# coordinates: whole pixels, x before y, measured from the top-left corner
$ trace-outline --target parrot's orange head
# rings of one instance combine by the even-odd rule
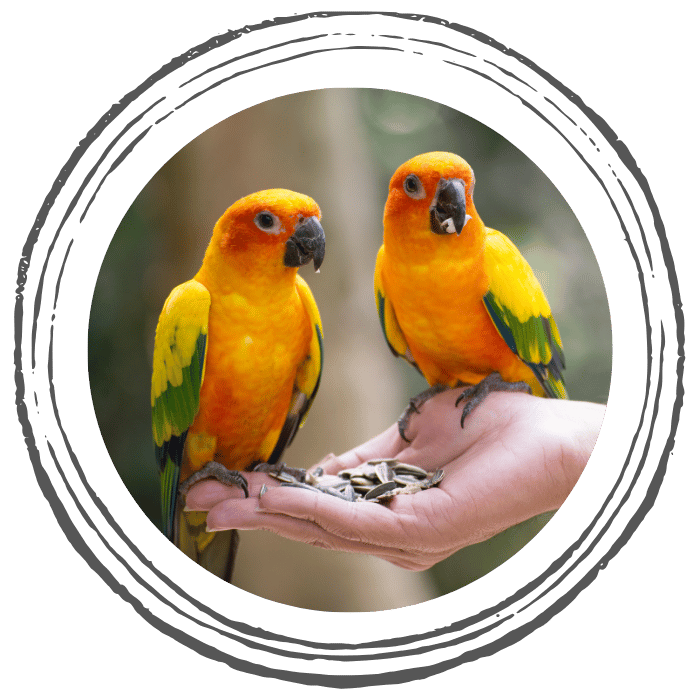
[[[452,234],[459,236],[470,220],[478,220],[472,198],[475,180],[473,171],[467,162],[459,156],[446,152],[431,152],[414,157],[399,167],[391,179],[385,210],[385,231],[389,222],[405,231],[410,230],[418,235],[429,232],[440,236]]]
[[[244,265],[263,264],[278,268],[298,268],[312,260],[317,271],[323,260],[325,252],[325,235],[320,223],[321,213],[315,201],[308,196],[284,189],[271,189],[249,195],[232,204],[215,225],[212,242],[225,258],[232,256]]]

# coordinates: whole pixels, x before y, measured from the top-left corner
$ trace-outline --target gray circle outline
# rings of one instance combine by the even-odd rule
[[[589,584],[626,543],[651,508],[661,485],[677,428],[683,395],[682,372],[685,357],[683,347],[684,333],[679,286],[661,217],[646,179],[636,165],[630,153],[602,118],[584,105],[578,97],[526,58],[510,50],[486,35],[473,29],[432,17],[389,12],[356,12],[319,12],[268,21],[215,37],[174,58],[122,99],[97,122],[63,167],[42,205],[24,247],[18,274],[18,293],[15,311],[15,371],[17,406],[25,442],[42,492],[52,507],[67,538],[86,561],[111,588],[125,599],[123,593],[116,590],[117,580],[91,550],[66,514],[57,513],[63,506],[43,467],[24,398],[26,388],[22,371],[21,342],[24,325],[22,305],[32,251],[57,196],[91,143],[131,102],[161,79],[190,61],[247,33],[317,17],[329,18],[357,15],[381,15],[400,19],[438,24],[492,47],[513,58],[546,80],[585,115],[604,136],[646,196],[668,273],[676,323],[677,337],[680,350],[677,368],[676,398],[672,412],[671,431],[664,447],[663,454],[646,495],[636,512],[608,552],[570,589],[553,604],[530,621],[477,649],[433,665],[399,671],[368,674],[327,676],[295,671],[284,671],[236,659],[182,631],[154,615],[134,596],[127,594],[134,609],[158,629],[203,655],[249,673],[312,685],[341,688],[362,687],[384,683],[398,683],[425,678],[493,653],[518,641],[562,610]],[[363,649],[391,645],[414,643],[432,637],[432,633],[405,636],[399,639],[353,644],[329,644],[308,642],[279,635],[237,623],[239,632],[257,635],[267,639],[321,649]],[[39,301],[48,263],[58,237],[83,191],[79,191],[65,215],[49,249],[36,297],[31,335],[32,367],[36,366],[35,347],[38,321]],[[80,474],[82,470],[61,423],[53,382],[53,327],[51,327],[49,345],[49,390],[55,418],[72,463]],[[639,272],[642,289],[644,282],[639,260],[619,211],[602,180],[578,152],[581,159],[604,188],[617,215]],[[503,606],[499,605],[439,630],[440,634],[456,632],[497,612]],[[56,455],[53,445],[48,442],[50,454],[71,495],[88,523],[90,518],[71,490]],[[574,544],[534,581],[542,581],[556,571],[578,546]],[[602,530],[587,549],[559,580],[563,580],[593,548],[606,530]],[[198,603],[199,610],[225,624],[235,622]],[[388,652],[384,658],[426,653],[426,648]],[[623,473],[630,465],[633,450],[641,434],[642,426],[641,420],[623,468]],[[71,247],[71,241],[63,259],[54,297],[54,312],[61,279]],[[528,585],[502,602],[514,603],[534,588]],[[644,308],[649,343],[647,351],[651,357],[651,320],[647,303]],[[446,644],[453,646],[485,633],[483,628]],[[628,195],[627,200],[637,219],[645,246],[649,253],[641,220]],[[663,325],[660,330],[662,339],[658,366],[663,367],[665,339]],[[599,518],[622,481],[622,473],[600,511]],[[652,427],[658,414],[660,391],[652,408]],[[319,658],[320,654],[306,655],[297,653],[284,655],[290,658]],[[172,590],[192,602],[192,597],[173,583]],[[358,656],[327,656],[332,660],[359,660]],[[113,522],[115,532],[130,546],[117,522]],[[593,530],[593,523],[578,540],[581,544]],[[643,466],[650,440],[648,435],[639,470]],[[623,499],[608,522],[613,521],[627,498]],[[132,144],[125,157],[146,134],[148,128]],[[104,505],[93,491],[94,503],[102,505],[101,511],[106,515]],[[129,125],[134,123],[159,103],[159,99]],[[138,580],[139,574],[121,558],[122,562]],[[501,86],[524,103],[528,102],[502,84]],[[151,567],[164,583],[170,580]],[[250,648],[265,648],[245,639],[250,643]],[[99,166],[100,160],[90,172],[93,176]],[[170,601],[159,596],[162,601],[174,608]],[[140,552],[133,546],[132,553],[139,557]],[[505,617],[493,624],[497,626],[506,621]],[[549,122],[567,142],[567,137]],[[636,479],[626,493],[628,499]],[[112,549],[112,554],[119,560],[119,555]],[[103,539],[105,546],[110,549],[108,541]],[[221,634],[223,630],[210,626]],[[88,205],[95,199],[97,189]],[[236,641],[242,642],[241,637],[235,636]],[[558,582],[551,585],[547,591],[556,586]],[[646,403],[641,413],[644,417]],[[545,590],[535,601],[545,595]],[[111,166],[111,173],[118,163]],[[151,564],[141,558],[142,563]]]

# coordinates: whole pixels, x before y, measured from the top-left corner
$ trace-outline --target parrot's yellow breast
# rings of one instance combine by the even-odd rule
[[[508,347],[497,331],[484,306],[483,296],[488,288],[488,280],[480,260],[457,259],[431,260],[424,264],[387,258],[384,276],[387,293],[412,355],[426,379],[432,385],[439,383],[453,386],[459,382],[471,384],[478,382],[493,371],[498,371],[511,382],[531,378],[532,373]]]
[[[231,469],[242,470],[257,461],[265,461],[272,452],[288,412],[297,369],[308,355],[312,332],[310,320],[294,285],[286,291],[261,290],[254,300],[236,293],[220,294],[213,293],[209,321],[209,333],[205,376],[200,393],[200,409],[190,431],[189,442],[202,444],[201,457],[191,448],[188,455],[192,463],[187,471],[193,471],[203,466],[195,462],[213,458]],[[213,457],[206,453],[214,449]]]

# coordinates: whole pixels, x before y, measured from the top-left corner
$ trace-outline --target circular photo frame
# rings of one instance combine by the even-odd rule
[[[103,580],[154,627],[203,655],[248,673],[328,687],[361,687],[422,679],[508,647],[543,624],[576,597],[628,540],[654,502],[665,471],[680,411],[683,323],[675,270],[659,213],[645,179],[628,151],[606,124],[575,95],[527,59],[478,32],[428,16],[356,12],[297,15],[222,34],[176,58],[115,104],[82,141],[58,176],[27,239],[19,269],[16,315],[16,374],[19,416],[39,485],[71,543]],[[222,119],[261,102],[297,92],[330,88],[366,87],[408,93],[447,105],[487,124],[527,154],[557,186],[577,216],[598,259],[609,299],[614,345],[613,371],[607,413],[598,443],[581,479],[555,519],[519,556],[469,586],[410,610],[338,615],[289,608],[232,589],[191,564],[154,529],[124,489],[106,451],[94,414],[87,416],[75,406],[92,406],[85,351],[91,300],[101,262],[125,211],[152,175],[185,144]]]

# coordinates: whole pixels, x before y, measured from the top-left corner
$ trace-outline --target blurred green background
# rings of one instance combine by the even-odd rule
[[[104,260],[94,295],[89,331],[89,371],[96,414],[107,449],[127,488],[154,524],[159,527],[158,474],[153,455],[150,422],[150,380],[154,332],[162,305],[171,289],[197,272],[216,220],[238,198],[255,191],[279,186],[307,194],[318,202],[327,239],[327,255],[319,275],[308,266],[301,271],[313,290],[324,324],[325,365],[320,389],[307,423],[285,456],[289,465],[309,467],[330,451],[338,454],[372,437],[397,419],[410,397],[427,386],[411,366],[392,357],[385,343],[375,312],[372,281],[376,253],[382,241],[382,214],[390,177],[402,162],[422,152],[447,149],[464,157],[476,172],[475,204],[483,222],[506,233],[525,255],[543,285],[562,335],[567,365],[565,379],[572,399],[606,403],[611,373],[611,329],[605,290],[595,258],[577,219],[552,183],[513,145],[485,125],[440,104],[406,94],[370,89],[327,89],[278,98],[241,112],[207,130],[169,160],[144,188],[122,220]],[[550,519],[546,514],[461,551],[424,573],[408,572],[371,557],[331,552],[292,542],[267,533],[243,532],[233,584],[268,599],[300,607],[332,611],[361,611],[401,607],[448,593],[486,574],[524,546]]]

